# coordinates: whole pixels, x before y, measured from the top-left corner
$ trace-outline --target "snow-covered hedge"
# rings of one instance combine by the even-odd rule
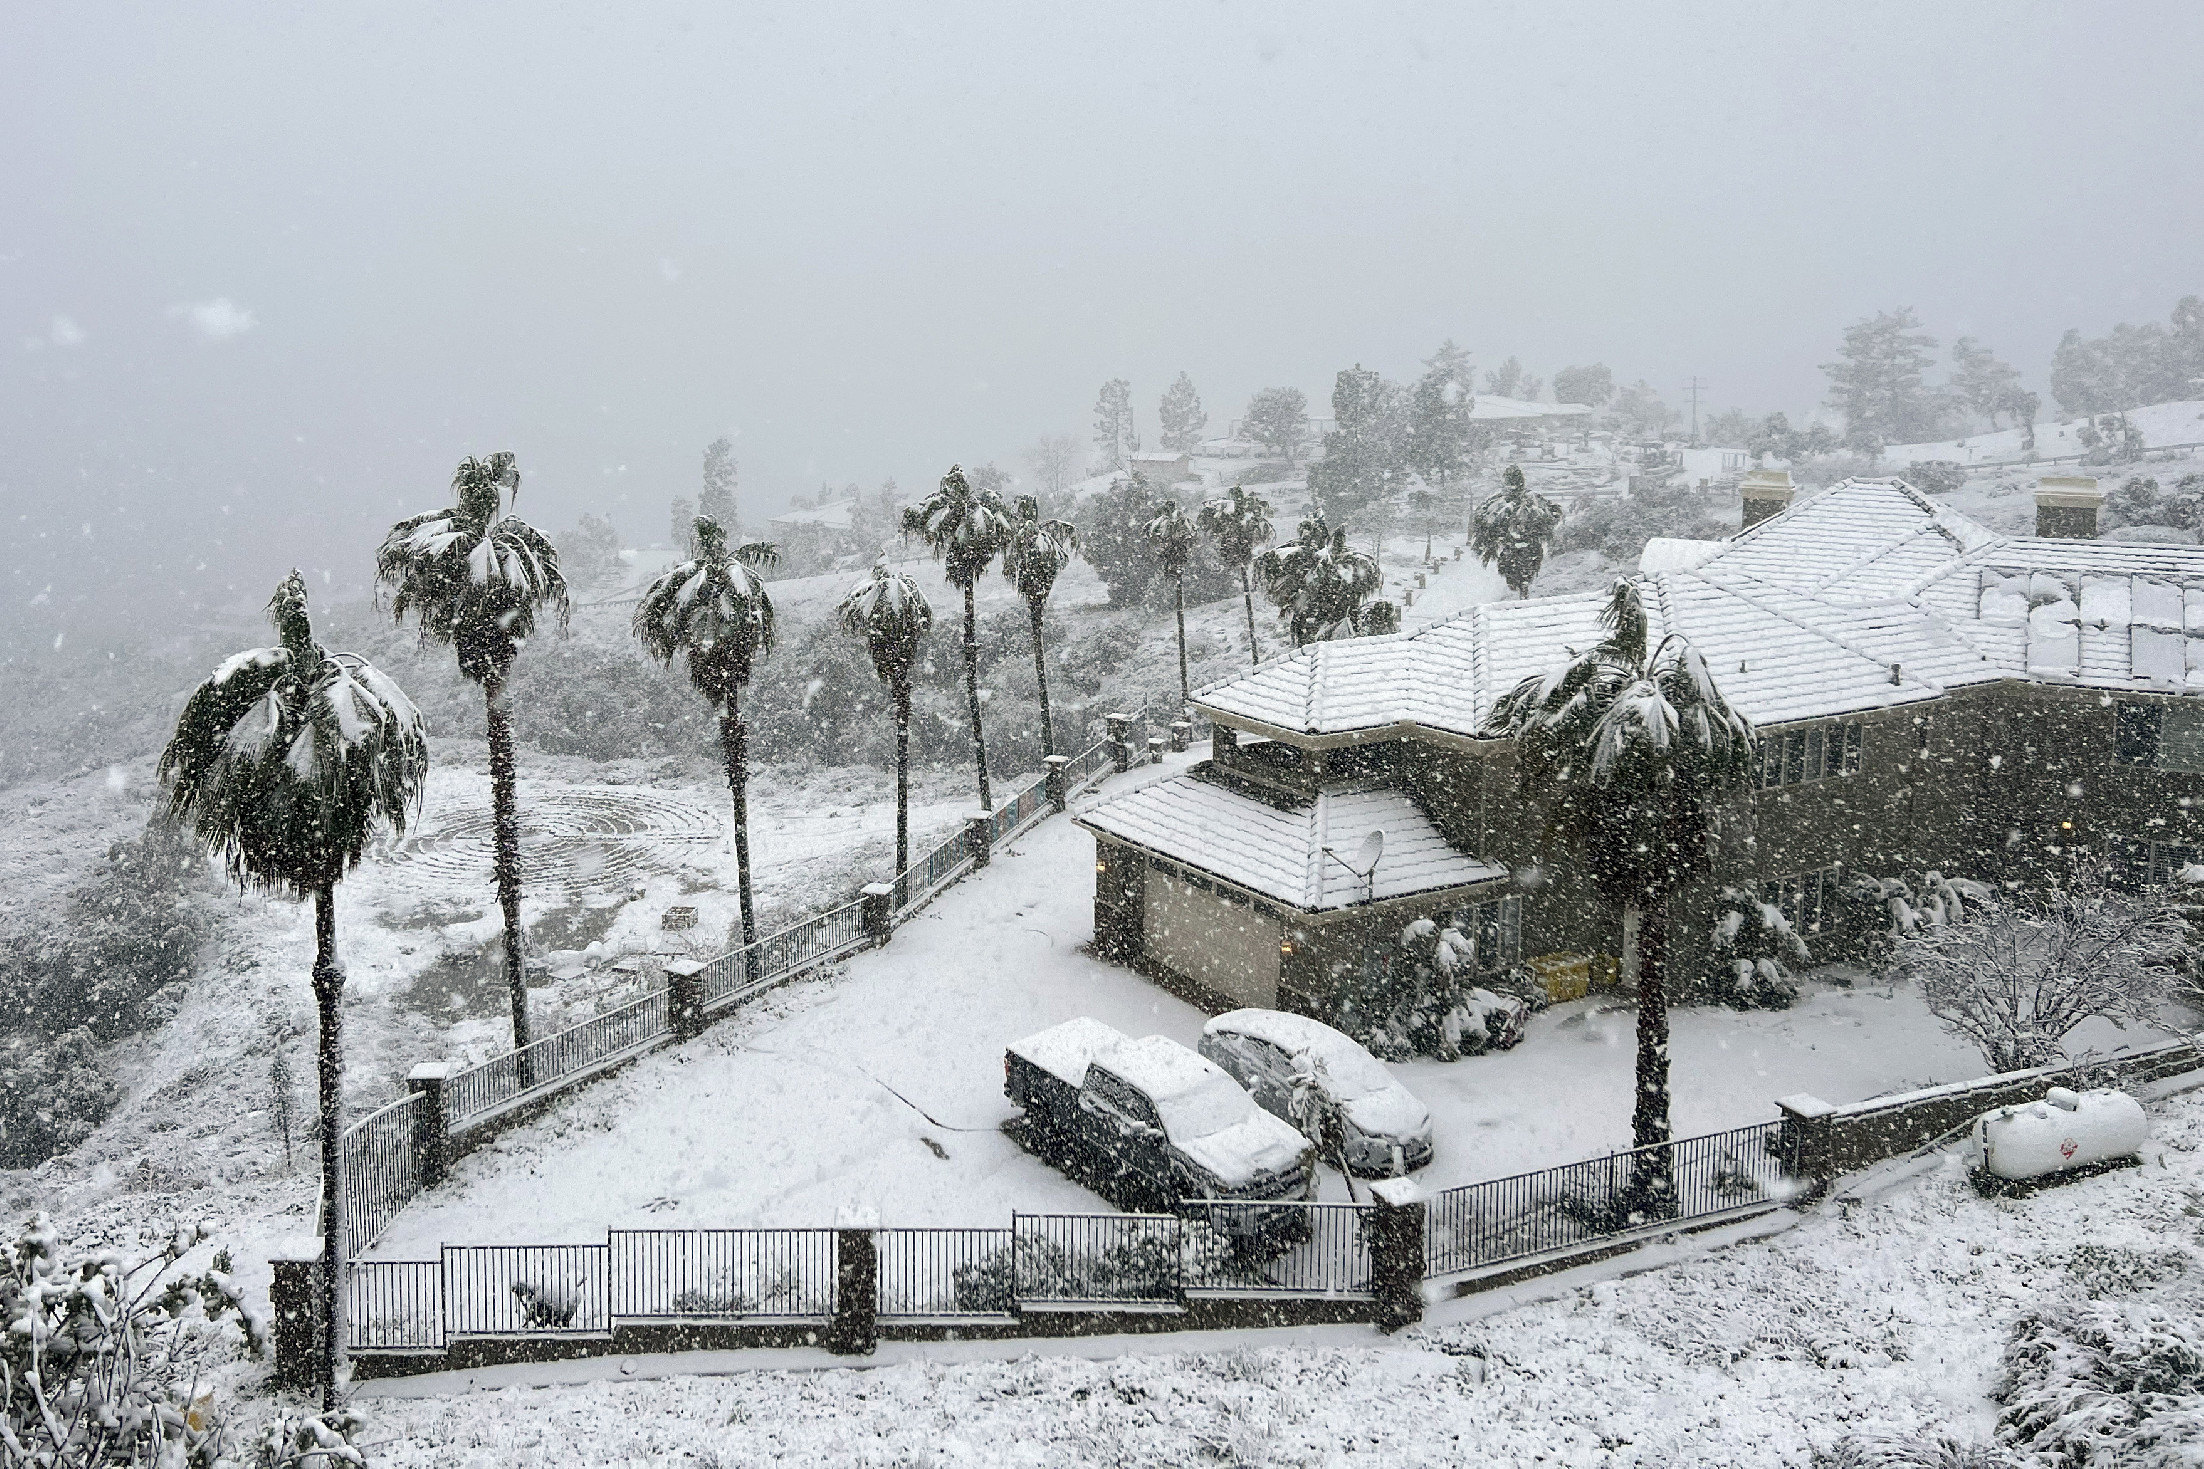
[[[2034,1464],[2131,1466],[2135,1469],[2190,1469],[2204,1462],[2204,1318],[2174,1303],[2143,1299],[2102,1299],[2075,1306],[2050,1306],[2029,1313],[2017,1324],[2005,1354],[2006,1379],[2000,1391],[1999,1440],[2027,1453]]]
[[[1532,1005],[1523,997],[1468,983],[1472,973],[1472,944],[1457,928],[1419,917],[1400,931],[1398,957],[1377,973],[1357,975],[1344,992],[1336,1019],[1340,1028],[1383,1059],[1402,1060],[1421,1055],[1450,1060],[1510,1048],[1521,1040]]]
[[[1783,1009],[1794,1003],[1800,993],[1787,965],[1807,962],[1811,956],[1807,945],[1795,931],[1779,907],[1735,886],[1720,889],[1711,967],[1704,984],[1710,997],[1738,1009]]]

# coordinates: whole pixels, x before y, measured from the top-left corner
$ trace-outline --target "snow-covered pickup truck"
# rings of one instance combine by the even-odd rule
[[[1014,1043],[1005,1053],[1005,1094],[1024,1112],[1024,1130],[1032,1149],[1123,1207],[1204,1217],[1233,1234],[1271,1236],[1304,1224],[1300,1209],[1201,1209],[1195,1200],[1297,1204],[1311,1197],[1314,1174],[1312,1145],[1292,1127],[1259,1107],[1241,1085],[1213,1062],[1161,1035],[1131,1040],[1100,1021],[1080,1017]]]

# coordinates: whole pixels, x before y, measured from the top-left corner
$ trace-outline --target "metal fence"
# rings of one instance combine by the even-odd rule
[[[1175,1215],[1013,1215],[1013,1257],[1016,1298],[1021,1305],[1043,1307],[1118,1307],[1177,1303],[1182,1291],[1181,1249],[1184,1221]]]
[[[346,1260],[373,1242],[394,1215],[422,1189],[421,1156],[417,1141],[426,1110],[423,1097],[411,1092],[366,1117],[340,1135],[338,1153],[341,1247]]]
[[[1109,741],[1105,739],[1095,743],[1071,759],[1065,768],[1067,791],[1077,791],[1114,768]]]
[[[990,817],[990,846],[999,846],[1013,839],[1047,815],[1051,809],[1047,794],[1048,778],[1044,775],[1031,782]]]
[[[442,1253],[443,1299],[447,1336],[605,1333],[611,1329],[609,1245],[589,1245],[445,1246]]]
[[[896,917],[900,919],[928,903],[938,892],[974,866],[969,834],[960,830],[915,861],[894,879]]]
[[[1212,1202],[1187,1225],[1181,1254],[1184,1289],[1235,1294],[1365,1297],[1372,1290],[1372,1259],[1366,1226],[1369,1209],[1350,1203],[1307,1203],[1299,1204]]]
[[[443,1265],[437,1261],[359,1261],[347,1267],[345,1302],[346,1346],[354,1351],[371,1349],[441,1351],[446,1343],[443,1308]]]
[[[1781,1124],[1769,1122],[1447,1190],[1429,1200],[1426,1223],[1426,1272],[1435,1276],[1481,1268],[1629,1232],[1650,1224],[1685,1222],[1757,1204],[1774,1204],[1781,1196],[1776,1148]]]
[[[863,948],[869,941],[862,924],[862,899],[807,918],[708,963],[705,973],[705,1004],[709,1006],[744,995],[749,990],[777,983],[806,969],[827,963]]]
[[[928,1320],[1009,1317],[1017,1305],[1010,1229],[960,1228],[884,1229],[875,1233],[878,1267],[876,1315],[882,1319]]]
[[[612,1231],[609,1235],[612,1315],[641,1320],[766,1318],[824,1320],[833,1314],[836,1284],[836,1236],[832,1229]]]
[[[447,1126],[455,1127],[529,1093],[544,1090],[671,1033],[671,1019],[666,990],[659,990],[531,1043],[528,1047],[504,1054],[452,1075],[445,1084]]]

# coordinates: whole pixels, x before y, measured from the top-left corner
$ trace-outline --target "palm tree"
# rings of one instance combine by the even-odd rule
[[[1382,587],[1382,575],[1374,557],[1348,547],[1345,530],[1331,530],[1321,513],[1302,520],[1295,541],[1267,550],[1255,559],[1254,568],[1268,598],[1280,607],[1296,649],[1328,635],[1342,625],[1352,626],[1364,603]]]
[[[838,606],[837,615],[845,628],[865,639],[876,674],[891,687],[896,726],[897,825],[895,868],[898,883],[908,867],[908,778],[912,675],[934,618],[914,579],[890,568],[884,555],[874,566],[870,579],[852,589]]]
[[[1184,612],[1184,574],[1197,546],[1195,528],[1176,501],[1165,499],[1158,507],[1153,517],[1146,523],[1145,532],[1162,571],[1173,582],[1179,668],[1183,708],[1190,706],[1190,694]]]
[[[383,827],[402,835],[419,806],[428,766],[423,719],[396,683],[356,654],[326,652],[314,639],[303,578],[294,569],[268,604],[279,645],[247,651],[227,660],[191,694],[157,768],[168,789],[168,810],[210,852],[220,857],[234,880],[314,903],[316,950],[311,982],[319,1016],[318,1063],[323,1255],[318,1287],[322,1326],[319,1369],[324,1407],[334,1407],[338,1335],[337,1286],[343,1264],[338,1170],[341,1066],[340,1001],[345,975],[336,955],[334,886],[359,862],[369,838]]]
[[[1471,535],[1472,548],[1481,563],[1491,565],[1496,562],[1506,584],[1525,600],[1531,585],[1542,568],[1549,541],[1564,512],[1557,503],[1528,489],[1521,467],[1510,464],[1503,473],[1503,490],[1479,504],[1474,514]]]
[[[743,940],[746,949],[757,943],[747,831],[747,731],[738,700],[760,654],[771,650],[775,629],[775,610],[756,569],[777,563],[778,551],[769,543],[753,542],[731,547],[717,521],[700,515],[693,522],[695,556],[661,573],[642,594],[630,627],[648,656],[665,666],[684,655],[691,684],[718,712],[723,766],[731,792]]]
[[[977,675],[976,581],[1008,543],[1012,524],[995,490],[971,486],[960,466],[953,465],[934,492],[918,505],[904,508],[903,525],[906,532],[915,532],[944,563],[945,578],[962,593],[964,617],[963,646],[969,716],[982,810],[993,809],[987,771]]]
[[[1252,660],[1259,665],[1261,659],[1252,604],[1251,564],[1258,548],[1268,543],[1274,532],[1268,501],[1235,485],[1225,496],[1203,503],[1196,518],[1197,527],[1210,538],[1220,561],[1237,570],[1242,584]]]
[[[1016,502],[1009,535],[1003,549],[1002,572],[1012,579],[1028,606],[1039,697],[1043,753],[1047,757],[1055,754],[1044,654],[1044,609],[1055,579],[1077,551],[1077,527],[1058,519],[1042,520],[1035,496],[1020,496]]]
[[[482,686],[486,710],[495,833],[495,875],[504,922],[505,964],[519,1079],[524,1088],[532,1083],[524,962],[515,750],[505,696],[507,677],[522,641],[532,634],[540,609],[555,608],[563,631],[569,611],[568,589],[553,544],[528,523],[501,512],[504,495],[518,496],[519,476],[512,453],[498,451],[486,459],[466,458],[453,474],[454,507],[404,520],[392,528],[377,551],[377,584],[393,591],[392,614],[401,624],[409,609],[417,614],[422,638],[453,645],[462,676]]]
[[[1523,794],[1547,802],[1552,825],[1581,853],[1603,899],[1622,910],[1625,971],[1633,967],[1638,999],[1634,1146],[1652,1147],[1670,1138],[1666,972],[1667,904],[1683,884],[1712,865],[1712,811],[1746,785],[1754,733],[1748,721],[1726,703],[1698,650],[1675,632],[1649,650],[1647,619],[1638,582],[1618,578],[1603,614],[1604,637],[1597,645],[1544,675],[1529,677],[1498,701],[1486,725],[1487,735],[1513,738]],[[1673,1196],[1667,1160],[1656,1153],[1634,1188],[1640,1207],[1657,1206]]]

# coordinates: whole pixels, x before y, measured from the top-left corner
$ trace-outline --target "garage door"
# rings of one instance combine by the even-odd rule
[[[1210,885],[1205,879],[1150,865],[1143,909],[1146,953],[1161,963],[1243,1004],[1268,1008],[1276,1005],[1282,922],[1258,912],[1245,898]]]

